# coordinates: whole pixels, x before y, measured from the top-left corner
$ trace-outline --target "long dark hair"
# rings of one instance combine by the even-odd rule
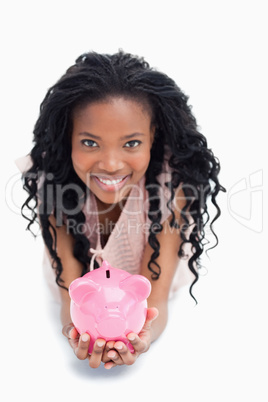
[[[86,197],[86,186],[78,177],[72,166],[71,151],[72,113],[74,108],[91,102],[100,101],[113,96],[119,96],[135,100],[148,106],[151,112],[153,123],[156,128],[150,163],[146,175],[146,184],[150,198],[149,213],[151,224],[148,241],[153,250],[148,266],[154,280],[158,279],[162,268],[155,262],[160,252],[160,246],[156,236],[162,230],[160,204],[160,197],[157,190],[157,176],[161,173],[165,155],[169,155],[168,162],[172,172],[172,178],[166,185],[172,193],[167,205],[172,214],[171,227],[178,225],[171,205],[176,189],[181,185],[185,195],[186,202],[181,214],[184,222],[180,228],[182,242],[179,251],[179,256],[183,257],[183,244],[191,243],[192,253],[187,265],[195,278],[189,289],[192,296],[192,287],[198,279],[198,272],[200,257],[204,249],[205,237],[204,226],[209,223],[217,244],[218,240],[211,225],[220,215],[220,208],[215,200],[220,190],[224,191],[218,180],[220,165],[207,145],[206,138],[198,131],[196,121],[188,104],[188,98],[180,89],[173,80],[166,75],[151,68],[144,59],[120,51],[112,55],[91,52],[81,55],[56,84],[49,89],[40,107],[40,114],[34,129],[34,145],[30,154],[33,165],[24,176],[24,187],[29,195],[22,207],[22,213],[29,221],[27,228],[31,231],[31,226],[37,219],[37,210],[38,200],[42,199],[38,214],[45,243],[51,255],[56,273],[56,281],[59,286],[65,287],[61,278],[62,266],[56,250],[57,239],[55,230],[48,218],[53,213],[58,222],[62,221],[63,211],[76,210],[72,217],[72,227],[70,231],[74,239],[74,255],[83,265],[82,275],[86,273],[91,259],[89,255],[90,242],[79,230],[75,230],[74,221],[77,226],[85,223],[85,215],[81,210]],[[70,187],[63,193],[63,204],[59,206],[55,199],[56,185],[68,186],[69,183],[76,184],[82,190],[80,195]],[[208,198],[217,209],[214,217],[211,221],[208,211]],[[30,217],[26,216],[25,208],[31,211]],[[66,223],[69,218],[67,213],[64,217]],[[190,235],[187,235],[191,226]],[[81,208],[76,208],[79,203]]]

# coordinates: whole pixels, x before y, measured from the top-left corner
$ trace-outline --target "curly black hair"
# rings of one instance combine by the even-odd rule
[[[182,240],[178,254],[183,257],[183,244],[190,243],[192,247],[192,255],[188,261],[188,265],[195,278],[190,287],[190,293],[193,297],[192,288],[198,279],[198,269],[200,265],[200,258],[206,241],[204,227],[210,220],[208,209],[209,198],[216,208],[216,213],[210,224],[217,245],[218,239],[211,225],[220,215],[220,209],[216,201],[219,191],[224,191],[218,180],[220,168],[219,162],[207,145],[206,138],[198,130],[196,120],[188,103],[188,98],[171,78],[153,68],[142,58],[121,51],[112,55],[91,52],[81,55],[59,80],[56,84],[49,89],[40,107],[40,114],[34,128],[34,145],[31,151],[32,167],[23,175],[24,187],[28,193],[28,197],[22,207],[22,215],[29,220],[27,228],[31,231],[31,225],[39,219],[43,238],[52,258],[58,285],[64,288],[64,283],[61,277],[62,265],[56,251],[57,235],[48,217],[53,213],[59,226],[65,211],[76,210],[72,218],[71,233],[75,240],[74,255],[83,265],[82,275],[86,273],[91,259],[89,255],[90,241],[74,227],[73,221],[77,226],[85,223],[85,216],[81,209],[86,198],[86,186],[77,175],[73,167],[71,157],[72,113],[76,107],[118,96],[137,101],[150,110],[153,123],[156,129],[155,136],[151,151],[151,158],[146,174],[146,185],[149,195],[149,216],[151,223],[148,240],[153,250],[148,266],[154,280],[158,279],[161,273],[161,267],[155,262],[160,252],[160,246],[156,236],[162,230],[160,204],[160,196],[157,189],[157,178],[163,169],[164,157],[169,154],[168,162],[172,172],[171,181],[164,184],[170,189],[171,196],[167,205],[173,215],[169,226],[176,227],[177,223],[171,206],[176,189],[181,185],[185,195],[186,203],[181,212],[183,220],[180,230]],[[57,185],[67,185],[71,183],[77,185],[82,190],[80,195],[70,187],[63,195],[63,205],[59,206],[55,199]],[[25,208],[30,210],[30,217],[26,215]],[[68,212],[65,217],[65,223],[69,219]],[[186,233],[191,225],[190,236]],[[36,211],[39,202],[39,213]],[[98,264],[94,261],[96,269]],[[42,203],[38,201],[41,197]]]

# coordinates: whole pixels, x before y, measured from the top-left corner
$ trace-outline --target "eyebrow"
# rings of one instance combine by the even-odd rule
[[[137,132],[121,137],[120,136],[120,140],[127,140],[136,137],[140,137],[145,135],[144,133]],[[101,140],[101,137],[98,136],[94,134],[86,132],[83,132],[79,133],[79,136],[86,136],[97,140]]]
[[[120,137],[120,140],[124,140],[131,139],[131,138],[144,136],[144,134],[142,133],[136,132],[128,135],[126,135],[122,137]]]
[[[101,140],[101,137],[95,135],[87,132],[82,132],[78,134],[80,135],[78,136],[86,136],[97,140]]]

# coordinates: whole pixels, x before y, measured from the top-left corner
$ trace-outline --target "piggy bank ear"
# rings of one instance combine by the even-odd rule
[[[90,293],[94,292],[99,291],[100,287],[101,286],[97,284],[90,279],[81,277],[75,280],[70,284],[69,289],[69,293],[71,298],[76,304],[80,305],[82,304],[85,297]]]
[[[151,284],[149,280],[143,276],[141,275],[133,275],[129,277],[120,282],[119,287],[123,290],[135,294],[136,298],[140,301],[147,299],[150,294],[151,290]]]

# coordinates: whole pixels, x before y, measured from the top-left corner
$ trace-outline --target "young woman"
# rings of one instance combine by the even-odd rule
[[[54,278],[54,286],[60,296],[63,331],[79,359],[89,359],[90,367],[98,367],[103,361],[106,369],[123,364],[133,364],[138,356],[148,350],[151,342],[158,338],[166,326],[168,309],[168,300],[172,292],[189,282],[191,296],[193,286],[198,279],[199,258],[203,251],[205,237],[204,226],[213,223],[221,213],[216,200],[219,191],[224,190],[218,181],[219,163],[207,146],[206,138],[197,130],[196,121],[187,102],[187,98],[171,78],[153,69],[143,59],[121,52],[111,55],[90,52],[79,57],[58,82],[50,88],[40,108],[40,115],[34,128],[34,146],[28,158],[29,167],[24,169],[24,188],[30,193],[21,210],[29,208],[32,212],[28,228],[36,221],[40,224],[45,245],[47,266]],[[148,301],[148,314],[143,330],[138,334],[129,333],[128,337],[136,351],[131,354],[124,343],[97,339],[92,354],[88,356],[89,334],[78,334],[71,321],[68,288],[73,280],[85,274],[91,268],[97,269],[103,258],[115,267],[125,270],[133,274],[142,274],[151,281],[152,291]],[[210,200],[216,208],[215,218],[209,223],[208,204]]]

